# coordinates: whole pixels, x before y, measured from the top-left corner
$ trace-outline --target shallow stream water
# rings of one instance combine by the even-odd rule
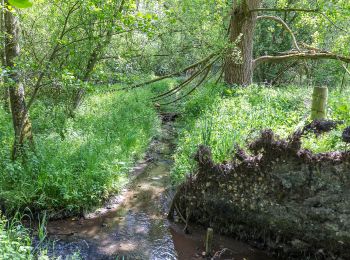
[[[205,232],[204,228],[191,226],[191,234],[184,234],[182,224],[169,222],[166,217],[171,197],[170,186],[170,171],[172,163],[171,156],[173,152],[174,129],[171,122],[164,123],[161,137],[153,142],[146,159],[138,163],[131,173],[134,177],[130,185],[119,195],[113,198],[103,207],[81,219],[73,218],[54,221],[49,222],[47,227],[48,237],[50,244],[49,255],[69,259],[74,253],[79,252],[80,257],[84,259],[150,259],[154,260],[177,259],[189,260],[194,259],[205,259],[202,255],[204,248],[204,241]],[[263,252],[256,250],[245,244],[224,236],[214,235],[214,248],[217,253],[216,259],[230,259],[263,260],[274,259]]]

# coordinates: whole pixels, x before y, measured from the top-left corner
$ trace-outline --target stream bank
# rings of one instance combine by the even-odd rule
[[[175,129],[172,121],[174,117],[165,115],[163,119],[162,133],[160,137],[154,140],[144,161],[138,163],[131,174],[135,177],[129,186],[125,188],[121,194],[113,198],[103,207],[87,215],[83,218],[74,218],[51,221],[47,224],[48,240],[47,244],[49,255],[66,259],[78,252],[80,257],[84,259],[177,259],[183,260],[196,259],[204,259],[201,254],[204,250],[204,230],[200,227],[191,227],[191,234],[184,234],[182,224],[176,223],[170,223],[167,219],[167,215],[173,194],[170,181],[170,170],[172,166],[172,155],[174,148]],[[224,236],[215,235],[214,250],[224,254],[214,259],[231,259],[268,260],[273,259],[264,253],[256,250],[249,246]]]
[[[230,235],[251,243],[265,250],[269,250],[282,259],[350,259],[350,156],[350,152],[333,152],[316,154],[301,148],[301,136],[302,132],[298,131],[288,139],[281,139],[270,130],[262,131],[260,137],[249,145],[250,154],[238,147],[230,162],[214,163],[210,148],[204,146],[200,146],[195,156],[198,166],[197,171],[186,180],[179,188],[174,200],[170,215],[174,212],[178,211],[188,219],[213,228],[221,233]]]

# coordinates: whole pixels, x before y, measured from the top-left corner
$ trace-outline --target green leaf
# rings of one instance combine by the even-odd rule
[[[19,8],[28,8],[32,6],[34,4],[29,0],[9,0],[9,3],[13,6]]]

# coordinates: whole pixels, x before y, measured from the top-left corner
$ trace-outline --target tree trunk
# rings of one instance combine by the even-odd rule
[[[99,60],[100,56],[104,53],[104,50],[111,42],[114,30],[114,25],[116,21],[117,20],[113,20],[111,25],[107,30],[103,40],[97,44],[97,45],[93,50],[90,55],[82,80],[83,82],[87,82],[90,78],[91,74]],[[74,117],[74,113],[81,103],[83,98],[85,94],[85,89],[81,88],[80,88],[74,93],[73,97],[72,108],[70,112],[71,113],[71,117]],[[115,17],[122,13],[124,7],[125,1],[126,0],[122,0],[119,6],[116,10]],[[101,34],[100,37],[102,36]]]
[[[1,91],[0,95],[3,102],[3,107],[5,111],[9,111],[9,95],[7,86],[5,85],[5,81],[3,76],[1,76],[0,83],[1,88],[0,86]],[[3,38],[5,35],[5,19],[4,15],[5,10],[4,5],[4,0],[1,0],[1,11],[0,24],[0,28],[2,36]],[[1,55],[1,65],[4,69],[6,65],[5,56],[5,44],[3,40],[1,43],[0,51]]]
[[[90,55],[85,71],[84,75],[82,79],[83,82],[88,82],[93,71],[98,61],[99,56],[102,48],[101,44],[98,44],[95,48]],[[73,102],[71,114],[73,117],[75,111],[80,105],[85,94],[85,89],[83,88],[78,88],[73,97]]]
[[[228,54],[225,61],[225,82],[229,84],[237,84],[246,86],[252,83],[253,73],[253,41],[256,22],[257,12],[250,12],[249,10],[258,8],[260,6],[261,0],[242,0],[238,5],[236,0],[234,1],[230,24],[230,43],[235,43],[240,38],[237,46],[240,52],[241,57],[240,61],[235,60],[232,54],[233,50],[231,49]]]
[[[21,83],[18,71],[14,68],[16,60],[20,54],[19,41],[19,23],[18,19],[14,13],[8,10],[5,10],[5,29],[6,33],[5,38],[5,57],[6,65],[10,70],[7,75],[6,83],[9,85],[9,95],[15,136],[12,154],[12,159],[16,159],[23,150],[23,146],[26,141],[29,141],[32,145],[33,137],[31,128],[31,124],[25,101],[25,93],[23,84]],[[8,4],[7,0],[4,2],[7,6]]]

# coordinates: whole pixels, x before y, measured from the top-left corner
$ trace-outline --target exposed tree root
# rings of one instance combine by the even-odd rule
[[[238,148],[231,161],[218,164],[214,162],[209,147],[200,146],[195,156],[198,166],[197,173],[180,186],[174,198],[178,210],[183,215],[190,206],[191,212],[190,219],[206,226],[210,225],[219,232],[232,235],[242,240],[250,241],[256,246],[269,249],[279,256],[292,259],[304,259],[307,255],[311,259],[338,259],[350,259],[350,249],[350,152],[333,152],[316,154],[301,148],[301,139],[303,131],[296,132],[287,139],[280,139],[270,130],[264,130],[260,137],[249,145],[250,153]]]

